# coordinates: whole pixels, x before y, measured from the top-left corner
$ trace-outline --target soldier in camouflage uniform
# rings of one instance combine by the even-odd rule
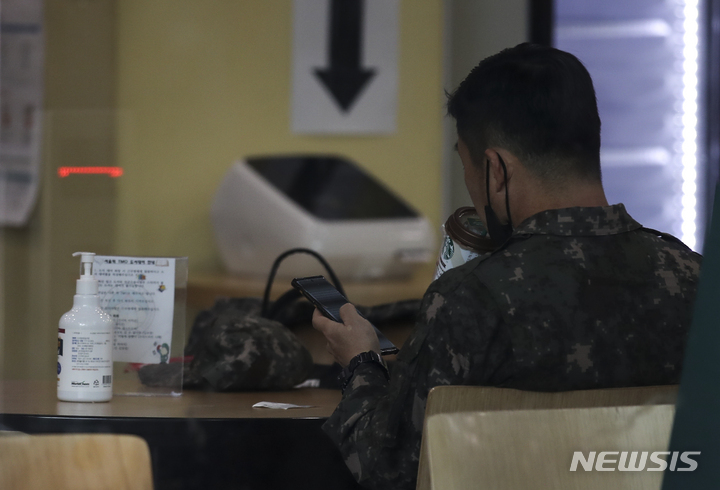
[[[315,314],[313,324],[326,335],[329,349],[341,364],[353,366],[341,403],[324,427],[341,451],[354,476],[368,488],[414,489],[427,394],[436,385],[485,385],[539,391],[554,391],[678,383],[698,278],[700,257],[671,236],[647,230],[630,217],[622,204],[608,205],[601,187],[599,161],[599,121],[592,83],[586,70],[574,56],[551,48],[521,45],[482,61],[451,97],[448,110],[458,123],[458,147],[470,196],[493,237],[503,242],[496,251],[444,273],[425,293],[416,327],[402,348],[388,378],[381,363],[351,361],[360,352],[379,349],[366,322],[347,304],[341,309],[342,325]]]

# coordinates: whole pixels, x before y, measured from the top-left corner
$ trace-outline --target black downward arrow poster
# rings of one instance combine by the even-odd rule
[[[323,86],[329,91],[332,98],[347,114],[375,74],[375,70],[371,68],[365,68],[361,66],[363,41],[364,0],[330,0],[330,10],[326,48],[329,54],[328,59],[329,65],[325,68],[319,68],[314,71]]]
[[[399,0],[294,0],[292,128],[295,133],[325,133],[387,134],[395,131],[397,106],[399,9]]]

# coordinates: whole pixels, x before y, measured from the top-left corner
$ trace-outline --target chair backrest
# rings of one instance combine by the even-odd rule
[[[674,412],[674,405],[647,405],[637,406],[561,409],[547,409],[439,414],[429,417],[427,423],[427,444],[431,486],[433,490],[489,489],[506,490],[522,488],[564,490],[574,489],[593,490],[659,490],[662,483],[664,465],[672,464],[671,456],[652,454],[667,449]],[[689,463],[676,461],[677,469],[691,468]],[[630,468],[635,471],[620,471]]]
[[[678,388],[677,384],[669,386],[658,386],[584,390],[552,393],[524,391],[512,389],[476,386],[439,386],[430,390],[425,411],[426,430],[428,417],[436,414],[472,411],[482,411],[603,407],[642,405],[675,404]],[[425,430],[423,435],[418,472],[417,490],[429,490],[430,484],[427,457]]]
[[[12,435],[0,437],[0,488],[18,490],[32,490],[44,488],[59,490],[127,490],[152,490],[153,486],[150,455],[147,443],[140,437],[128,435],[94,434],[64,434],[60,435]]]

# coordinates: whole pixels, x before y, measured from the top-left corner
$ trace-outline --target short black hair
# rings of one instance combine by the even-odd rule
[[[592,79],[583,64],[572,54],[550,47],[524,43],[486,58],[476,66],[448,99],[448,112],[456,121],[458,135],[468,147],[474,163],[482,162],[485,149],[494,146],[503,147],[514,153],[529,170],[539,177],[551,181],[565,180],[568,176],[588,180],[600,180],[600,121]]]

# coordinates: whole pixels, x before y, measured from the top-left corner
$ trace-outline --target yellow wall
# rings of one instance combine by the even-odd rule
[[[384,137],[316,137],[292,135],[289,128],[292,0],[106,0],[86,1],[45,0],[46,61],[43,167],[38,204],[27,226],[0,232],[0,345],[0,378],[49,379],[55,378],[57,326],[60,316],[71,307],[79,264],[70,253],[83,249],[103,254],[189,255],[192,270],[220,268],[209,220],[209,204],[220,178],[234,159],[250,154],[305,151],[341,153],[359,162],[439,225],[443,99],[441,83],[442,0],[401,0],[400,90],[397,134]],[[126,174],[117,181],[106,176],[78,176],[60,180],[55,173],[60,165],[116,165],[125,166]]]
[[[57,178],[57,167],[114,165],[115,34],[115,1],[71,2],[64,0],[45,0],[44,11],[46,52],[42,163],[39,198],[29,222],[23,227],[1,229],[0,257],[4,294],[0,299],[0,316],[5,329],[0,334],[0,376],[17,379],[55,379],[57,366],[57,329],[60,316],[71,308],[79,266],[72,253],[84,249],[106,254],[112,252],[115,227],[115,181],[105,176],[80,176],[64,179]]]
[[[391,136],[299,136],[290,131],[292,40],[292,0],[123,0],[117,3],[118,63],[117,67],[118,163],[127,171],[118,184],[116,254],[188,255],[191,270],[221,268],[209,220],[210,202],[220,180],[233,161],[250,154],[301,152],[327,152],[347,155],[391,187],[438,225],[440,221],[442,120],[444,112],[442,78],[442,0],[401,0],[398,130]]]

